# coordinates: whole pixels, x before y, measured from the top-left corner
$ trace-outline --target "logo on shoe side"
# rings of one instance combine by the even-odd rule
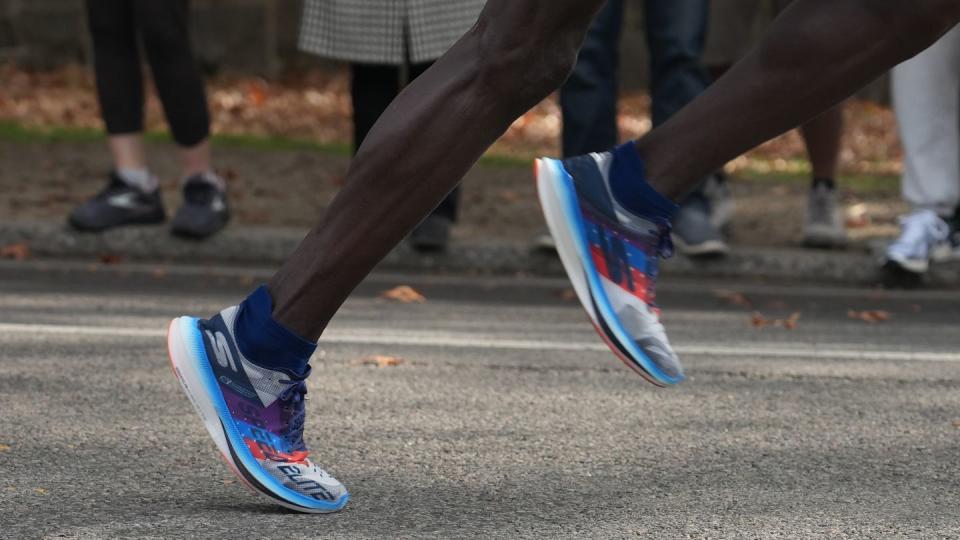
[[[235,373],[238,369],[226,338],[221,332],[217,331],[215,334],[208,330],[205,330],[209,341],[213,346],[216,358],[219,365],[224,368],[230,367]]]
[[[131,192],[127,192],[111,196],[107,201],[109,205],[119,208],[130,209],[136,208],[138,206],[137,195]]]
[[[277,468],[291,483],[295,485],[298,491],[309,495],[315,499],[326,501],[334,501],[335,499],[328,489],[316,481],[303,478],[303,474],[299,466],[291,465],[284,465]]]

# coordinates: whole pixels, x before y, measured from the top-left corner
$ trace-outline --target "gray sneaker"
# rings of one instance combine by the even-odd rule
[[[847,233],[836,190],[821,184],[813,187],[810,191],[804,229],[803,244],[808,247],[819,248],[838,248],[845,247],[848,241]]]
[[[673,228],[673,239],[677,251],[689,257],[711,257],[724,256],[729,252],[729,248],[720,232],[712,221],[710,202],[704,194],[698,191],[690,195],[682,204],[674,219]]]
[[[730,237],[732,230],[732,221],[735,211],[735,204],[725,173],[721,171],[710,175],[705,182],[702,189],[709,203],[711,211],[711,222],[715,228],[722,232],[726,237]]]

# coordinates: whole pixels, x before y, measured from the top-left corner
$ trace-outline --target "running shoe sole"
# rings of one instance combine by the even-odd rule
[[[560,162],[552,159],[538,159],[535,164],[535,174],[539,200],[559,256],[579,300],[599,335],[621,361],[651,383],[660,387],[675,385],[682,381],[683,377],[672,377],[664,373],[638,346],[620,322],[603,288],[601,276],[593,262],[586,236],[586,227],[578,210],[579,205],[573,181]]]
[[[173,370],[185,393],[199,415],[226,463],[242,482],[253,491],[267,498],[273,503],[292,510],[307,513],[332,513],[341,510],[350,499],[347,493],[335,502],[318,501],[293,492],[263,470],[239,434],[234,424],[207,357],[197,319],[190,317],[180,317],[171,322],[168,333],[168,351]]]

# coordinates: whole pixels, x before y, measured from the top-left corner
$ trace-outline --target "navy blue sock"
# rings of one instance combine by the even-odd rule
[[[317,344],[302,338],[275,320],[272,315],[273,307],[272,297],[265,286],[261,286],[241,303],[235,326],[237,343],[240,351],[247,359],[259,366],[269,369],[282,371],[296,378],[305,378],[309,373],[309,359],[317,348]]]
[[[678,205],[655,190],[646,180],[646,169],[645,164],[633,141],[617,147],[613,151],[613,161],[610,174],[610,189],[619,204],[632,213],[647,219],[670,221],[678,209]]]

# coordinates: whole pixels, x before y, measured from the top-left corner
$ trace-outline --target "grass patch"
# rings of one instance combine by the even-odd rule
[[[336,156],[350,156],[352,149],[348,143],[322,143],[308,139],[247,134],[217,134],[211,139],[216,147],[245,148],[261,151],[307,151]],[[69,127],[42,128],[26,126],[10,121],[0,121],[0,140],[7,142],[102,142],[106,134],[100,129]],[[804,160],[789,160],[774,166],[767,160],[753,159],[734,175],[739,180],[760,183],[788,183],[805,184],[810,181],[809,163]],[[845,174],[839,178],[840,188],[859,194],[899,194],[899,176],[890,174]],[[530,168],[535,156],[493,151],[484,155],[479,162],[482,166],[508,168]],[[145,139],[150,142],[163,143],[173,142],[168,132],[151,131],[145,134]]]
[[[810,183],[812,173],[809,163],[805,160],[790,160],[785,167],[772,167],[765,161],[754,160],[745,167],[736,171],[733,175],[737,180],[760,184],[793,184],[806,185]],[[885,173],[849,173],[839,175],[838,182],[839,189],[861,195],[900,195],[900,175]]]
[[[352,153],[352,145],[345,143],[322,143],[308,139],[295,138],[279,136],[247,134],[215,134],[212,138],[214,147],[245,148],[263,151],[311,151],[327,155],[348,156]],[[105,132],[99,129],[72,127],[56,127],[46,128],[26,126],[13,121],[0,121],[0,140],[7,142],[19,142],[24,143],[37,142],[44,143],[67,142],[101,142],[105,137]],[[529,167],[533,158],[508,154],[490,153],[482,157],[480,161],[483,165],[497,167]],[[155,143],[173,143],[169,132],[151,131],[144,134],[145,140]]]

